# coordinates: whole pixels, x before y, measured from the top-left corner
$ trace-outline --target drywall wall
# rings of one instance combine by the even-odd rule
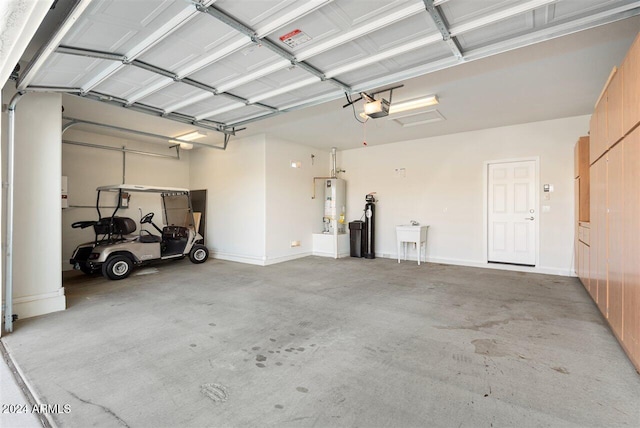
[[[261,265],[265,263],[266,256],[265,243],[266,224],[265,219],[265,134],[243,138],[233,137],[225,151],[210,149],[193,149],[190,160],[190,188],[194,190],[207,189],[206,243],[213,257],[223,259]]]
[[[534,271],[570,275],[573,271],[573,206],[574,202],[573,163],[573,147],[579,136],[587,135],[589,115],[570,118],[524,124],[356,149],[339,152],[340,166],[348,171],[342,176],[347,180],[348,220],[352,221],[361,217],[364,195],[370,192],[377,192],[376,229],[376,252],[379,257],[397,257],[395,225],[408,223],[411,219],[430,226],[427,245],[427,257],[429,261],[477,266],[487,266],[485,255],[483,170],[487,161],[539,157],[540,205],[537,209],[539,233],[539,265]],[[555,190],[548,201],[542,198],[542,184],[553,184]],[[549,205],[550,212],[541,212],[541,205]]]
[[[328,152],[286,141],[275,137],[267,136],[265,156],[266,202],[266,245],[265,264],[275,263],[312,254],[312,234],[322,232],[323,202],[323,194],[322,179],[314,183],[313,177],[329,176],[328,160],[329,156]],[[292,168],[291,162],[299,162],[300,168]],[[291,246],[292,241],[299,241],[301,246],[295,247]],[[313,200],[314,186],[317,196]]]
[[[145,185],[189,188],[189,151],[181,151],[180,159],[148,156],[139,154],[127,153],[123,156],[122,152],[85,147],[62,143],[62,175],[68,176],[68,199],[70,207],[62,210],[62,270],[69,270],[74,267],[68,263],[77,244],[94,240],[93,228],[73,229],[70,225],[77,221],[98,219],[96,208],[96,188],[100,186],[123,183]],[[170,149],[167,143],[145,143],[88,132],[70,128],[63,136],[63,140],[120,148],[125,147],[129,149],[172,156],[176,156],[176,149]],[[156,194],[131,193],[129,208],[119,210],[117,215],[132,218],[138,223],[136,233],[141,229],[139,222],[142,213],[154,212],[154,223],[162,228],[163,224],[160,197]],[[115,194],[101,195],[102,216],[111,216],[115,204]],[[157,235],[157,231],[150,225],[143,225],[145,229]]]
[[[26,94],[19,102],[16,107],[14,196],[13,295],[13,313],[22,318],[30,317],[65,309],[66,303],[60,275],[61,241],[60,230],[61,140],[60,136],[61,120],[61,96],[57,94]],[[2,135],[3,159],[6,159],[6,132],[7,114],[3,113],[2,121],[4,125]],[[3,95],[4,100],[10,100],[14,92],[5,88]],[[6,238],[6,225],[3,223],[3,245]],[[7,180],[6,170],[3,166],[3,179]],[[3,202],[6,195],[3,191]]]

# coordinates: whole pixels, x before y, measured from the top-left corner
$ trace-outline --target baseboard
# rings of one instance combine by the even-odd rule
[[[305,257],[312,255],[312,253],[310,252],[306,252],[297,254],[290,255],[270,258],[267,258],[264,262],[264,266],[266,266],[284,262],[293,260]]]
[[[216,251],[212,251],[211,254],[213,258],[217,259],[249,264],[263,266],[265,265],[265,261],[263,257],[241,255]]]
[[[540,266],[532,267],[501,264],[493,264],[485,262],[461,259],[455,259],[431,257],[427,257],[426,260],[429,263],[436,263],[453,265],[501,270],[534,273],[549,274],[554,275],[576,277],[572,269],[563,269],[551,267]],[[376,257],[386,257],[397,260],[397,255],[385,253],[376,254]],[[414,256],[407,256],[408,261],[417,262],[417,258]]]
[[[312,253],[308,254],[309,255],[334,258],[334,253],[332,252],[326,252],[314,250]],[[350,257],[350,252],[343,252],[338,254],[338,258]]]
[[[46,314],[54,312],[61,311],[66,309],[66,299],[64,293],[64,287],[60,287],[57,291],[36,295],[13,298],[13,314],[17,314],[19,319],[23,319]]]
[[[266,266],[289,261],[313,255],[318,255],[326,257],[333,257],[333,253],[327,253],[307,252],[291,255],[268,258],[255,257],[219,252],[213,252],[212,254],[213,258],[223,260],[255,265],[262,266]],[[344,254],[340,254],[340,257],[345,257],[350,254],[346,253]]]

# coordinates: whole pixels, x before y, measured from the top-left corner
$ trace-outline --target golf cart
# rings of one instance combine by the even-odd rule
[[[188,255],[191,262],[198,264],[206,261],[208,257],[208,250],[203,244],[203,238],[196,230],[189,192],[187,189],[167,188],[124,184],[98,187],[96,205],[99,220],[95,221],[82,221],[73,223],[72,228],[82,228],[93,227],[95,235],[94,241],[81,244],[76,248],[69,262],[76,268],[87,274],[100,272],[107,278],[113,280],[125,279],[130,273],[134,265],[140,265],[147,261],[183,258]],[[135,192],[158,193],[161,197],[165,225],[162,229],[153,222],[154,213],[150,212],[140,218],[141,231],[135,236],[136,222],[130,218],[115,216],[128,200],[128,195]],[[101,195],[105,192],[117,192],[117,203],[111,216],[103,218],[100,209]],[[159,234],[155,234],[142,228],[144,224],[150,224]]]

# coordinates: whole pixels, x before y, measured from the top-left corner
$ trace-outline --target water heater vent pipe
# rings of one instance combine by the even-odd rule
[[[337,157],[336,153],[337,149],[336,147],[332,147],[331,150],[331,169],[330,174],[332,178],[337,178],[337,166],[336,168]]]

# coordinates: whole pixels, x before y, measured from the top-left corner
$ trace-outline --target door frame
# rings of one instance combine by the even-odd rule
[[[483,166],[483,262],[489,265],[488,254],[488,192],[489,178],[488,171],[491,164],[507,163],[529,161],[534,161],[535,165],[535,176],[534,183],[535,187],[534,192],[536,216],[535,227],[535,263],[533,268],[539,268],[540,228],[540,217],[541,213],[540,202],[540,156],[533,156],[532,157],[514,158],[492,160],[484,161]],[[507,265],[510,266],[517,266],[515,265]]]

